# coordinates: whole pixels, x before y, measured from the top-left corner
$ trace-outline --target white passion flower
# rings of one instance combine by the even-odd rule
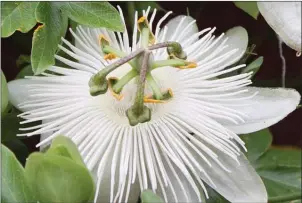
[[[204,197],[208,195],[204,185],[204,181],[231,202],[267,202],[267,193],[262,181],[241,151],[245,149],[244,144],[237,134],[254,132],[267,127],[279,121],[295,109],[301,97],[295,90],[279,88],[274,89],[250,87],[251,72],[229,77],[218,77],[246,66],[244,65],[230,66],[239,60],[247,48],[248,36],[244,28],[236,27],[217,37],[213,36],[214,29],[208,28],[198,32],[195,20],[187,16],[179,16],[171,20],[161,29],[162,22],[172,13],[170,11],[153,26],[156,10],[151,14],[148,9],[140,19],[135,12],[135,23],[132,37],[129,37],[126,28],[124,33],[116,33],[103,28],[89,28],[79,25],[75,31],[69,30],[75,39],[75,46],[63,38],[64,46],[59,45],[60,49],[70,56],[73,60],[56,55],[55,58],[71,68],[51,66],[40,76],[33,76],[9,82],[10,101],[24,112],[19,116],[25,119],[22,124],[43,120],[42,125],[20,129],[26,131],[22,136],[42,135],[41,141],[37,146],[46,146],[56,136],[62,134],[69,137],[76,143],[87,166],[95,177],[97,188],[95,202],[136,202],[140,191],[149,188],[164,198],[165,202],[202,202]],[[120,8],[120,18],[124,19]]]
[[[301,18],[302,20],[301,11],[301,2],[257,2],[258,7],[260,12],[263,16],[267,22],[278,35],[282,40],[286,44],[291,48],[295,50],[301,55]]]

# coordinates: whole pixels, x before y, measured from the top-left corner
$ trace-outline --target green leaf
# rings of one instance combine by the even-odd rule
[[[164,201],[151,190],[146,190],[142,191],[141,195],[141,199],[142,203],[163,203]]]
[[[257,163],[255,163],[255,167],[259,169],[260,168],[271,167],[269,168],[276,167],[286,167],[297,168],[301,168],[301,161],[302,159],[301,150],[297,149],[285,148],[278,148],[274,147],[269,149],[266,153],[257,160]]]
[[[87,202],[91,197],[94,193],[94,183],[91,176],[89,172],[85,167],[74,162],[74,161],[67,157],[50,154],[32,153],[27,160],[25,170],[25,174],[27,179],[31,185],[33,190],[37,193],[37,198],[40,203],[59,202],[69,203],[80,202]]]
[[[2,165],[1,182],[2,183],[1,200],[3,202],[11,203],[28,202],[36,202],[33,194],[25,178],[24,172],[24,168],[22,166],[17,160],[14,154],[6,147],[2,145],[1,146],[1,154],[2,160],[1,167]]]
[[[79,24],[86,25],[92,27],[105,27],[110,29],[114,31],[118,31],[123,32],[124,30],[124,26],[122,22],[119,14],[115,8],[107,2],[60,2],[59,5],[62,10],[68,17],[74,21],[78,22]]]
[[[271,136],[268,129],[242,136],[242,139],[245,141],[247,149],[248,149],[247,156],[258,173],[261,177],[266,187],[268,194],[270,203],[275,202],[283,202],[293,200],[300,199],[301,195],[301,150],[284,148],[286,149],[276,148],[268,148],[271,142]]]
[[[68,23],[68,19],[66,15],[62,14],[62,13],[55,3],[51,2],[40,2],[37,7],[36,12],[36,17],[39,23],[43,23],[35,31],[33,36],[33,40],[31,58],[32,66],[34,74],[39,74],[41,73],[50,66],[55,64],[55,60],[54,56],[56,52],[57,47],[60,42],[61,37],[65,35],[67,28]]]
[[[247,157],[250,162],[253,163],[269,148],[272,142],[272,136],[269,130],[270,129],[265,129],[252,133],[239,136],[241,137],[241,138],[245,143],[248,151],[246,154]]]
[[[1,36],[4,37],[8,37],[14,33],[17,30],[21,32],[25,33],[32,29],[34,27],[36,23],[35,14],[35,10],[38,4],[38,2],[1,2]]]
[[[85,166],[85,165],[79,152],[76,146],[70,138],[63,136],[57,136],[52,142],[51,146],[47,152],[47,154],[55,154],[63,156],[70,158],[79,164]]]
[[[7,82],[5,76],[1,70],[1,115],[3,116],[8,105],[8,91]]]
[[[259,14],[258,5],[257,7],[257,2],[255,1],[249,1],[251,2],[246,1],[242,2],[243,1],[237,1],[233,3],[237,6],[235,7],[237,7],[241,9],[245,12],[251,16],[255,19],[257,20],[257,18]]]
[[[246,67],[243,69],[242,70],[241,74],[242,73],[247,73],[251,71],[253,71],[252,77],[253,76],[257,73],[261,66],[263,62],[263,57],[261,57],[263,56],[259,57],[252,62]]]

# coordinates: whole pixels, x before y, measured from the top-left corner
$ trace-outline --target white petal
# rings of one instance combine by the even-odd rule
[[[245,123],[236,125],[232,124],[225,124],[225,128],[226,127],[230,129],[237,134],[241,134],[253,132],[266,128],[280,121],[290,113],[295,110],[300,100],[301,96],[296,90],[292,89],[277,88],[273,89],[269,88],[264,88],[248,87],[249,92],[244,94],[251,95],[256,92],[259,93],[250,100],[239,101],[247,105],[235,107],[239,112],[245,113],[248,117]]]
[[[168,186],[168,187],[165,188],[168,202],[179,202],[184,203],[188,202],[189,203],[200,202],[199,199],[187,179],[184,175],[178,168],[178,167],[173,164],[174,172],[173,171],[168,165],[166,161],[164,163],[163,161],[168,176],[170,181],[171,181]],[[204,201],[205,203],[205,198],[203,195],[202,188],[199,187],[200,195],[203,203]],[[175,201],[175,194],[177,198],[177,201]],[[174,177],[176,173],[177,177]],[[186,197],[187,195],[188,199]],[[173,186],[173,191],[172,189]]]
[[[194,34],[198,32],[198,28],[196,23],[193,23],[191,26],[187,27],[191,22],[196,20],[192,18],[193,17],[182,15],[180,15],[170,20],[165,26],[167,26],[167,31],[165,39],[167,41],[171,40],[175,40],[179,42],[181,42],[187,39]],[[159,35],[160,37],[163,33],[163,29],[162,28]],[[181,19],[185,18],[184,19],[184,20]],[[196,40],[198,39],[197,37]]]
[[[100,187],[98,191],[95,192],[99,194],[98,195],[96,203],[106,203],[110,202],[110,197],[111,173],[111,164],[107,164],[103,174]],[[136,181],[131,185],[130,192],[127,203],[136,203],[138,200],[140,193],[140,189],[138,181],[137,182],[138,178],[136,178]],[[91,173],[93,178],[95,182],[95,185],[97,185],[97,180],[98,182],[97,175],[97,168],[96,168],[91,171]],[[116,183],[115,182],[114,190],[116,194],[116,192],[118,188],[118,184]],[[115,176],[115,180],[118,179],[118,173],[116,173]],[[123,196],[123,200],[125,196],[125,194],[124,193]],[[110,158],[112,159],[113,155],[113,152],[112,155]]]
[[[267,22],[288,46],[297,51],[301,51],[301,2],[257,2],[259,10]]]
[[[229,46],[221,52],[221,55],[230,51],[234,49],[238,49],[238,51],[233,55],[232,60],[233,61],[237,62],[244,54],[247,48],[248,42],[248,34],[245,28],[244,28],[240,26],[237,26],[230,29],[225,33],[225,37],[229,38],[228,39],[226,43]]]
[[[31,109],[26,108],[22,108],[18,107],[18,105],[24,102],[29,100],[29,96],[30,94],[28,91],[29,89],[27,85],[32,84],[36,84],[37,82],[37,81],[26,79],[17,79],[19,80],[14,80],[9,82],[8,85],[9,96],[9,100],[12,104],[13,105],[21,111],[26,111]]]
[[[42,133],[40,135],[40,142],[41,142],[50,136],[55,132],[53,130],[52,132]],[[48,119],[46,120],[42,120],[42,124],[43,124],[50,122],[55,120],[53,119]],[[39,149],[40,151],[44,151],[44,149],[48,147],[48,145],[41,145]]]
[[[246,51],[248,43],[248,32],[242,27],[238,26],[230,29],[225,33],[221,34],[220,36],[215,38],[213,34],[216,28],[214,28],[200,39],[200,40],[192,45],[186,50],[188,53],[188,59],[196,62],[203,69],[207,69],[207,72],[219,67],[224,68],[229,66],[235,63],[243,56]]]
[[[266,189],[260,177],[243,154],[238,157],[239,166],[235,161],[219,150],[218,150],[213,147],[209,146],[218,156],[220,161],[230,172],[228,172],[223,169],[215,162],[211,160],[212,168],[207,165],[192,149],[191,151],[193,155],[196,159],[205,169],[215,186],[210,183],[206,177],[203,177],[203,174],[200,174],[202,179],[225,198],[231,202],[238,203],[249,202],[249,203],[253,202],[262,203],[267,202],[267,194]]]

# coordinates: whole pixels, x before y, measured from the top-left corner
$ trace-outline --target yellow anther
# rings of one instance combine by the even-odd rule
[[[184,69],[190,69],[198,67],[197,66],[197,64],[192,62],[187,65],[185,66],[179,66],[175,68]]]
[[[151,99],[146,97],[144,99],[144,103],[164,103],[167,101],[161,100]]]
[[[123,99],[124,97],[124,95],[115,93],[112,88],[112,86],[110,82],[108,82],[108,88],[113,97],[117,99],[119,101]],[[111,77],[107,79],[109,80],[107,81],[113,80],[117,80],[119,79],[115,77]]]
[[[165,103],[170,100],[173,96],[173,92],[171,88],[168,88],[166,93],[163,94],[163,96],[164,98],[160,100],[156,99],[153,98],[152,94],[144,97],[144,103]]]
[[[104,57],[105,60],[111,60],[116,58],[118,57],[114,54],[112,53],[108,53],[110,54],[106,54]]]
[[[101,42],[103,41],[107,42],[109,45],[109,41],[105,35],[101,34],[99,36],[99,44],[103,43]]]
[[[139,18],[137,22],[139,24],[145,22],[146,18],[147,17],[143,16]]]

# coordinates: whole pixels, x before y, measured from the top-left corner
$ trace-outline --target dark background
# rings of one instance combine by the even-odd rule
[[[256,20],[238,8],[231,2],[171,2],[156,2],[165,10],[172,10],[175,16],[181,14],[186,15],[188,9],[191,16],[196,19],[199,29],[210,27],[217,27],[217,32],[224,32],[230,28],[238,25],[242,26],[248,31],[250,43],[255,44],[257,49],[253,50],[260,56],[264,56],[264,62],[260,69],[256,74],[253,80],[254,86],[273,87],[281,87],[281,59],[279,55],[278,45],[278,41],[274,31],[270,28],[261,15]],[[16,61],[21,54],[30,55],[32,35],[34,28],[31,32],[24,34],[17,32],[8,38],[1,38],[1,67],[8,81],[13,80],[20,70],[16,65]],[[273,143],[277,145],[293,146],[302,147],[302,108],[296,110],[283,120],[269,128],[274,136]],[[302,57],[296,57],[296,52],[283,44],[283,51],[286,61],[287,72],[286,75],[286,87],[294,88],[302,94]],[[30,151],[35,150],[34,146],[39,142],[39,137],[36,136],[21,140],[29,147]],[[114,5],[120,5],[123,9],[126,20],[127,18],[127,7],[126,2],[110,2]],[[157,19],[164,15],[163,11],[157,13]],[[66,37],[70,37],[69,32]],[[250,60],[256,59],[252,57]]]

